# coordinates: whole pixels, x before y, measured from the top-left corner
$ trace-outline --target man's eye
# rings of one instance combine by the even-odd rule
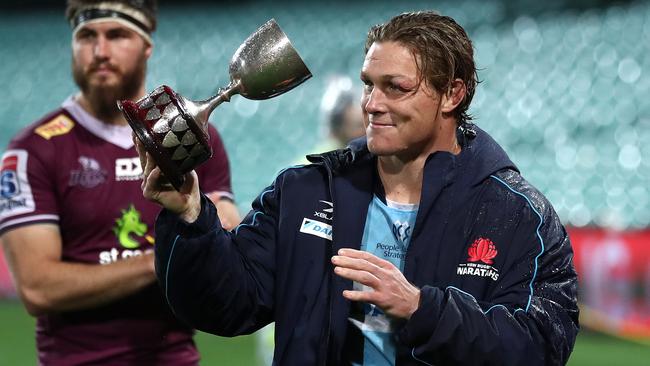
[[[90,39],[92,37],[92,33],[88,32],[79,32],[76,36],[77,39],[83,40]]]
[[[392,83],[388,85],[388,90],[390,90],[392,92],[404,93],[409,91],[397,84]]]
[[[114,39],[122,39],[127,38],[127,35],[123,33],[116,33],[109,35],[109,37],[107,38]]]

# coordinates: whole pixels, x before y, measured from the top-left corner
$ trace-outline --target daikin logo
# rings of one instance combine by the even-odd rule
[[[317,236],[332,241],[332,226],[328,224],[318,221],[306,218],[304,217],[301,225],[300,232],[308,234]]]

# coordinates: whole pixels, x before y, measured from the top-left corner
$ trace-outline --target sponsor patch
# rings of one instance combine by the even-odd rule
[[[12,216],[32,212],[35,210],[35,206],[31,189],[29,185],[27,173],[27,163],[28,153],[24,150],[8,150],[2,157],[2,164],[0,172],[0,220]]]
[[[121,158],[115,160],[115,177],[116,181],[129,181],[138,180],[142,179],[143,172],[139,157],[133,158]]]
[[[316,217],[330,221],[332,220],[333,208],[333,203],[328,201],[323,200],[319,200],[319,202],[323,204],[323,208],[319,211],[315,211],[314,213],[314,217]]]
[[[63,114],[56,117],[49,122],[38,127],[33,131],[37,134],[47,140],[48,140],[55,136],[63,135],[69,132],[74,126],[74,122],[70,118]]]
[[[498,253],[494,244],[490,239],[482,238],[477,238],[473,243],[468,250],[468,254],[469,256],[467,260],[470,262],[476,262],[480,261],[484,263],[489,265],[493,264],[493,259]]]
[[[393,223],[392,231],[395,238],[397,240],[403,243],[407,241],[410,237],[411,233],[411,229],[410,225],[408,221],[402,222],[398,220]]]
[[[494,263],[493,259],[497,256],[498,252],[495,244],[490,239],[481,237],[475,240],[468,249],[468,263],[462,263],[457,266],[457,275],[465,275],[491,278],[493,281],[497,281],[499,277],[498,269],[497,269],[491,265]]]
[[[69,186],[80,186],[86,188],[93,188],[105,182],[107,176],[107,172],[101,168],[100,164],[95,159],[83,156],[81,156],[77,159],[82,169],[76,170],[71,170],[70,175]]]
[[[303,218],[302,224],[301,225],[300,232],[316,236],[327,239],[331,241],[332,239],[332,226],[328,224],[322,222],[307,218]]]

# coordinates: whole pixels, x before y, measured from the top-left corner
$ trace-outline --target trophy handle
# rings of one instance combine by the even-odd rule
[[[232,96],[239,93],[241,88],[241,82],[238,80],[233,80],[227,87],[219,89],[215,95],[205,100],[196,102],[188,103],[183,101],[187,112],[194,117],[196,121],[206,125],[201,127],[207,131],[207,125],[209,117],[212,112],[216,107],[225,102],[229,102]]]

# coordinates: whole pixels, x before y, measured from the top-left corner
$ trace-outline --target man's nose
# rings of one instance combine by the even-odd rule
[[[104,59],[108,58],[109,54],[109,46],[108,42],[106,38],[99,36],[101,37],[98,37],[94,46],[93,53],[95,57],[96,58],[100,59]]]
[[[376,113],[380,113],[385,111],[385,107],[384,100],[385,96],[379,88],[375,88],[366,95],[364,100],[362,106],[366,112],[371,114]]]

